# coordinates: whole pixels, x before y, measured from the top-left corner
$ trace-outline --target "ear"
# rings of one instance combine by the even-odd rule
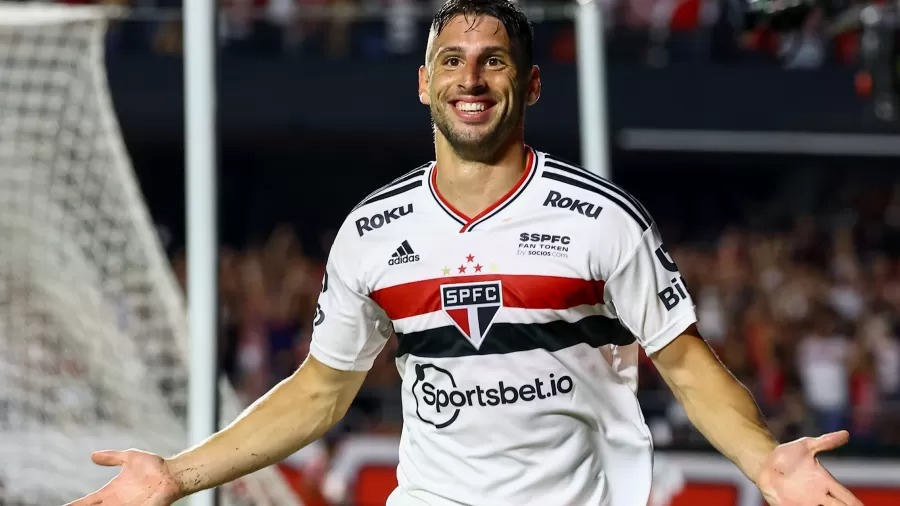
[[[418,74],[418,92],[419,100],[422,104],[426,105],[430,105],[430,97],[428,91],[428,80],[429,78],[427,68],[423,65],[419,67]]]
[[[541,92],[541,82],[540,69],[537,65],[533,65],[528,80],[528,86],[526,99],[528,106],[534,105],[539,100]]]

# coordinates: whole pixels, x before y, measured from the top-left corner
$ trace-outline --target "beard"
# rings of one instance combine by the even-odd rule
[[[435,134],[439,131],[458,155],[465,160],[481,162],[493,162],[500,150],[513,132],[517,123],[515,114],[502,118],[495,123],[487,125],[479,125],[474,128],[468,128],[462,129],[455,125],[450,116],[453,112],[449,110],[451,106],[447,106],[440,108],[431,107],[432,124]]]

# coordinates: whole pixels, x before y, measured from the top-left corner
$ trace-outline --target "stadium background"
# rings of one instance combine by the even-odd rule
[[[607,2],[608,103],[610,114],[612,178],[640,199],[658,221],[698,305],[701,330],[735,374],[752,389],[780,439],[847,427],[854,438],[839,454],[845,458],[897,459],[900,447],[900,147],[867,148],[867,134],[897,134],[897,125],[865,94],[859,29],[831,35],[827,8],[816,8],[794,29],[778,32],[759,25],[747,28],[740,4],[726,0],[621,0]],[[230,0],[221,4],[219,69],[221,366],[247,404],[288,374],[304,359],[326,251],[343,215],[371,189],[433,157],[427,112],[415,99],[415,71],[421,60],[427,23],[411,15],[414,0]],[[129,16],[112,24],[107,37],[107,63],[113,103],[143,192],[178,279],[185,282],[183,98],[179,0],[133,0]],[[389,344],[345,420],[320,442],[280,466],[307,504],[368,504],[365,499],[393,486],[392,469],[375,466],[361,477],[335,478],[334,465],[347,454],[348,441],[390,445],[399,428],[399,386]],[[531,145],[577,162],[579,150],[574,34],[571,20],[536,21],[536,59],[545,76],[542,100],[528,112],[527,137]],[[644,361],[640,397],[658,449],[703,454],[713,451],[687,422],[649,362]],[[734,487],[699,484],[675,504],[736,504],[739,493]],[[302,11],[317,6],[372,10],[372,17],[303,18]],[[892,488],[870,491],[871,504],[897,504],[899,475]],[[708,141],[723,131],[737,133],[717,147]],[[797,132],[823,135],[797,138]]]

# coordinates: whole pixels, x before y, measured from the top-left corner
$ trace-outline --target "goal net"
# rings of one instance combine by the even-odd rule
[[[107,85],[104,56],[107,11],[98,8],[0,3],[0,505],[60,505],[100,487],[118,471],[93,465],[88,457],[92,450],[136,447],[166,455],[179,451],[188,444],[186,418],[188,339],[184,301],[157,237],[124,148]],[[225,487],[225,504],[291,505],[299,503],[275,469],[266,469]],[[223,425],[239,413],[237,397],[227,384],[221,383]]]

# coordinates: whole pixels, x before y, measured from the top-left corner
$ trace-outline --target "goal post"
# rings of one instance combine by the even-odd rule
[[[216,130],[215,35],[214,25],[216,21],[215,0],[193,0],[184,3],[184,48],[183,65],[184,69],[187,231],[187,287],[189,306],[190,355],[192,359],[190,368],[188,409],[187,418],[189,443],[198,444],[216,430],[216,408],[217,346],[216,331],[218,316],[218,302],[217,277],[218,272],[216,203],[218,194],[217,189],[215,136]],[[204,491],[190,498],[190,506],[214,506],[216,499],[213,491]]]
[[[185,303],[157,235],[128,157],[108,88],[104,57],[107,20],[118,11],[95,7],[0,2],[0,442],[0,505],[62,504],[99,487],[117,471],[91,464],[88,453],[96,449],[137,447],[167,455],[183,449],[189,441],[186,419],[189,370],[189,334]],[[274,469],[266,469],[226,486],[225,504],[288,505],[300,503]],[[233,420],[242,407],[229,384],[220,381],[222,426]]]

